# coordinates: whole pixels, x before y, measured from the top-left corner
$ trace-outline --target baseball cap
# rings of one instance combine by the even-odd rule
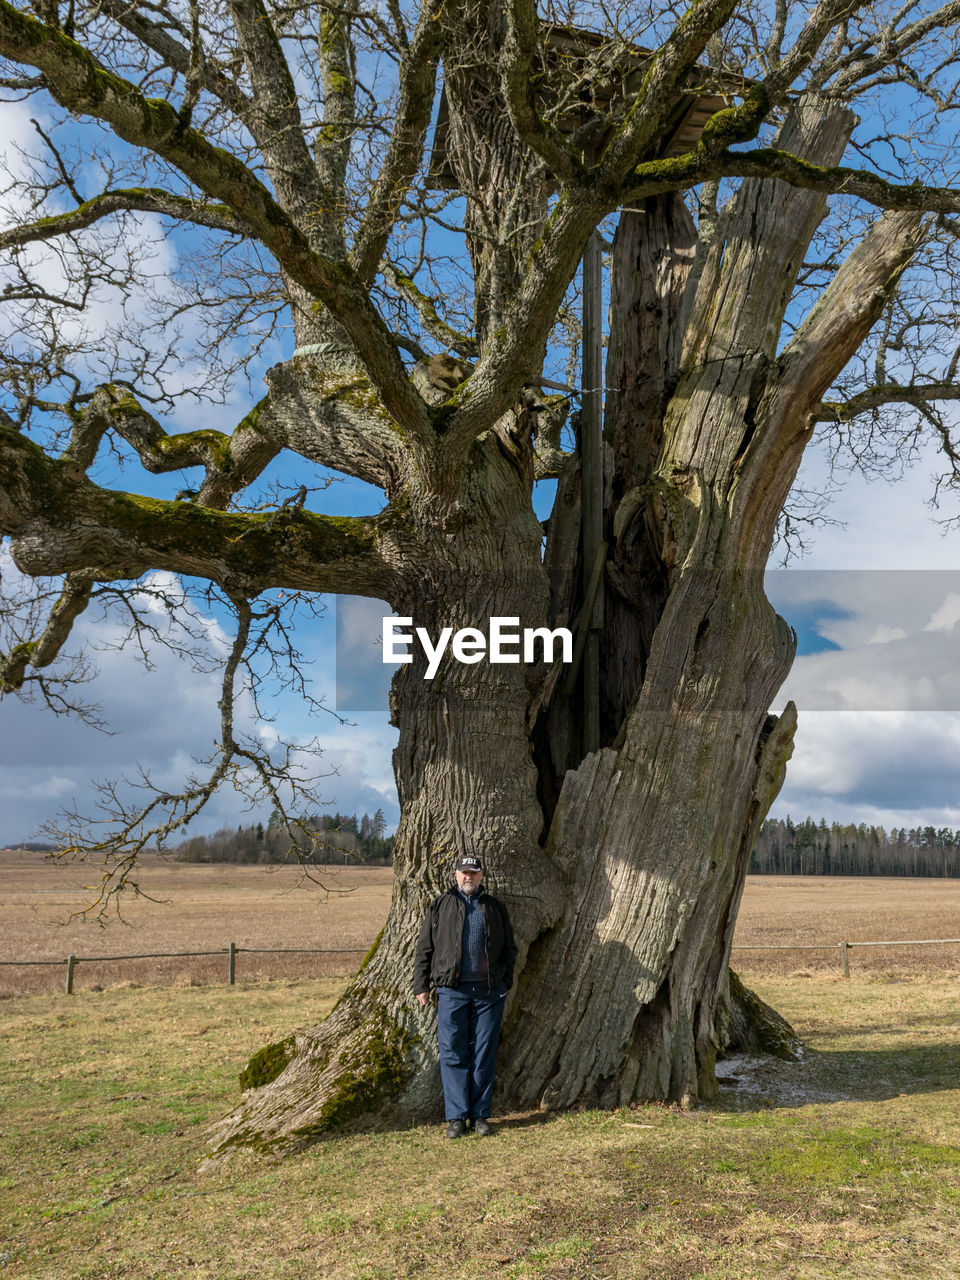
[[[483,869],[482,864],[479,858],[473,855],[462,855],[457,859],[456,868],[457,871],[471,872],[478,872],[482,873]]]

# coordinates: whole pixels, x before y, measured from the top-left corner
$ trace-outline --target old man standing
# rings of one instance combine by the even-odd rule
[[[428,1004],[431,982],[437,991],[438,1046],[447,1125],[446,1138],[461,1137],[472,1123],[474,1133],[484,1137],[492,1132],[489,1121],[500,1030],[506,996],[512,984],[517,950],[506,905],[483,888],[483,867],[479,858],[465,854],[456,863],[455,884],[430,904],[419,934],[414,965],[414,994],[421,1005]]]

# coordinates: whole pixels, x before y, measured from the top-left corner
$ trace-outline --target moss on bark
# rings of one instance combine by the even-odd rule
[[[265,1046],[251,1057],[245,1069],[240,1073],[239,1082],[241,1090],[259,1088],[270,1083],[280,1075],[292,1057],[294,1049],[294,1039],[292,1035],[282,1040]]]

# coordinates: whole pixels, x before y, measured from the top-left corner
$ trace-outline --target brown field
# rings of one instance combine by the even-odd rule
[[[228,969],[227,949],[231,940],[240,948],[352,948],[345,955],[241,954],[237,957],[237,981],[341,975],[354,971],[379,930],[388,910],[393,876],[391,868],[315,868],[308,880],[300,869],[283,865],[266,867],[167,863],[155,857],[146,858],[138,874],[140,895],[124,894],[121,919],[112,916],[103,927],[90,919],[68,919],[91,901],[92,870],[49,863],[39,855],[0,853],[0,960],[63,960],[70,952],[82,957],[158,952],[223,951],[224,955],[77,964],[75,988],[226,982]],[[66,967],[12,967],[0,966],[0,996],[62,988]]]
[[[392,879],[390,868],[330,868],[308,881],[297,868],[167,863],[147,858],[138,874],[141,896],[124,898],[122,919],[112,918],[103,928],[90,920],[68,918],[91,900],[92,871],[52,864],[38,855],[4,853],[0,855],[0,960],[63,960],[70,952],[82,957],[154,952],[223,951],[217,956],[79,963],[75,979],[76,988],[226,982],[228,943],[234,941],[241,950],[237,960],[237,981],[347,974],[353,970],[376,935],[388,911]],[[735,947],[754,945],[799,947],[825,943],[831,950],[734,951],[733,965],[746,975],[839,972],[838,942],[960,937],[960,880],[749,877],[735,937]],[[960,945],[854,949],[849,953],[852,973],[900,976],[934,973],[944,976],[960,971]],[[62,988],[65,966],[0,966],[0,996]],[[352,948],[346,955],[246,954],[243,948]]]
[[[829,950],[733,951],[732,963],[738,972],[787,975],[840,970],[839,942],[941,939],[960,939],[960,880],[922,878],[798,877],[748,876],[733,946],[810,946],[827,943]],[[957,974],[960,969],[960,945],[940,946],[852,947],[849,953],[850,972],[877,975]]]

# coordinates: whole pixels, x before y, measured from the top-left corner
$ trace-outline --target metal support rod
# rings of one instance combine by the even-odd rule
[[[232,940],[229,944],[229,985],[235,985],[237,945]]]
[[[584,581],[582,590],[587,591],[586,577],[596,562],[603,532],[602,351],[602,255],[600,239],[595,230],[587,242],[583,258],[583,294],[581,454],[582,505],[581,548]],[[591,618],[584,617],[582,622],[586,635],[583,663],[583,746],[585,754],[598,750],[600,745],[600,643],[603,613],[602,580],[596,589]]]
[[[607,553],[607,542],[601,542],[588,579],[586,591],[581,606],[581,613],[576,626],[576,638],[571,662],[566,676],[565,689],[568,696],[573,694],[582,662],[587,637],[589,633],[595,599],[600,586]]]

